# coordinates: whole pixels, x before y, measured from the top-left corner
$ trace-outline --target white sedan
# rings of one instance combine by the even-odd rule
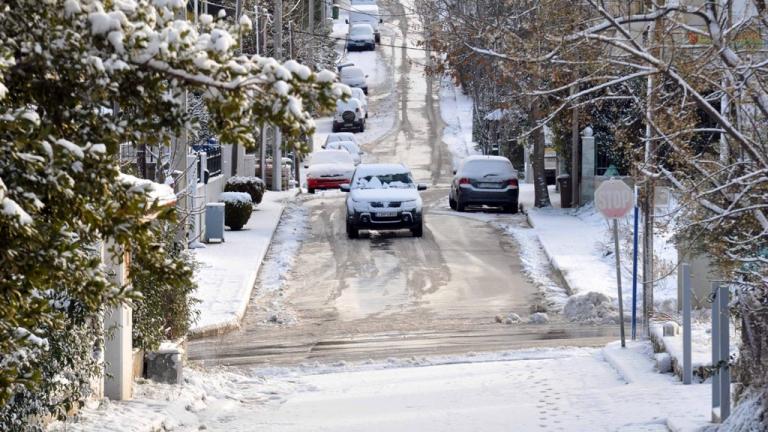
[[[355,142],[351,141],[336,141],[330,143],[326,145],[325,149],[334,150],[344,150],[348,152],[352,157],[355,165],[361,164],[361,157],[364,153]]]

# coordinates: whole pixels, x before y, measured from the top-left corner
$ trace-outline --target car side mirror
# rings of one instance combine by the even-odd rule
[[[421,184],[421,183],[417,185],[417,189],[418,191],[422,191],[427,190],[427,185],[425,184]]]
[[[345,23],[348,24],[349,24],[349,20],[347,19],[345,19]]]
[[[306,169],[310,168],[309,167],[309,164],[306,164],[306,163],[302,166]]]
[[[383,19],[379,19],[379,23],[383,23]]]
[[[454,176],[455,175],[457,174],[457,170],[454,170],[452,171]]]
[[[340,190],[343,192],[350,192],[350,184],[345,184],[347,183],[340,185]]]

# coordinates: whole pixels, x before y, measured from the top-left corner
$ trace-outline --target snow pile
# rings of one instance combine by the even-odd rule
[[[547,314],[542,312],[537,312],[532,314],[529,318],[529,323],[536,324],[545,324],[549,322],[549,318]]]
[[[505,317],[501,316],[503,315],[497,315],[494,320],[498,323],[503,323],[508,325],[521,323],[522,321],[521,317],[518,314],[514,313],[510,313]]]
[[[309,210],[299,202],[293,202],[287,206],[276,232],[263,266],[257,280],[257,296],[265,297],[266,305],[261,308],[266,314],[265,323],[293,325],[297,320],[295,313],[287,307],[283,299],[284,293],[283,288],[294,265],[302,243],[306,238],[309,232],[310,226]]]
[[[520,249],[520,257],[525,273],[543,295],[548,311],[560,312],[568,299],[568,291],[562,284],[553,280],[551,273],[551,266],[534,230],[497,222],[495,225],[502,229],[515,240]]]
[[[589,293],[575,295],[569,298],[563,308],[563,314],[569,321],[587,322],[597,324],[610,324],[619,322],[619,314],[611,299],[605,295],[597,292],[587,292]]]

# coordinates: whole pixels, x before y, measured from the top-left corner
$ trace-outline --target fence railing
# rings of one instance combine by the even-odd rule
[[[198,168],[198,183],[203,182],[204,171],[207,170],[210,178],[221,174],[222,170],[221,149],[220,145],[215,147],[208,147],[203,151],[197,152]],[[205,152],[205,160],[204,162],[201,155]]]

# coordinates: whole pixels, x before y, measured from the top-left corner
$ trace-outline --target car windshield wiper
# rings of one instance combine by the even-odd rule
[[[485,177],[496,176],[500,176],[499,175],[498,173],[490,173],[485,175],[483,176]]]

